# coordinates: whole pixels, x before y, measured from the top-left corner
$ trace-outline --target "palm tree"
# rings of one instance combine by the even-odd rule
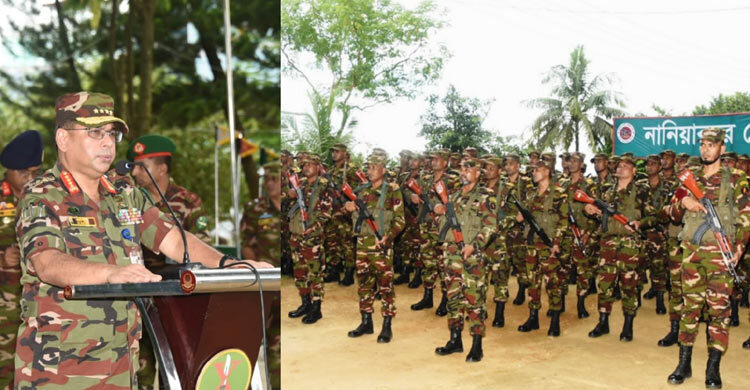
[[[609,120],[615,116],[623,114],[624,105],[618,92],[604,88],[611,84],[611,77],[607,75],[597,75],[590,79],[588,71],[589,62],[584,55],[583,46],[577,46],[571,53],[569,66],[559,65],[553,67],[541,82],[545,84],[553,82],[552,97],[532,99],[526,102],[529,107],[543,109],[542,114],[532,123],[532,139],[539,149],[562,145],[566,151],[574,141],[575,151],[579,151],[581,133],[582,129],[593,151],[602,151],[611,135],[612,124]]]

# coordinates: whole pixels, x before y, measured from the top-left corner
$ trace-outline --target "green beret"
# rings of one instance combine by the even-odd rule
[[[176,150],[176,145],[170,138],[156,134],[148,134],[137,138],[129,145],[127,153],[127,159],[131,161],[137,161],[145,158],[165,156],[171,156]]]

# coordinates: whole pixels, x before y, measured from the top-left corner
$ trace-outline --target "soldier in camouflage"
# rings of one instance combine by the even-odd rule
[[[316,155],[304,155],[299,163],[302,167],[303,176],[300,180],[300,187],[303,197],[302,201],[309,217],[307,222],[303,222],[303,214],[297,204],[291,209],[289,215],[292,246],[296,249],[294,253],[294,274],[295,284],[303,302],[296,310],[289,312],[289,318],[303,317],[302,322],[306,324],[313,324],[322,318],[321,306],[324,295],[323,273],[325,272],[325,260],[321,252],[324,233],[323,228],[331,217],[332,203],[332,195],[326,178],[320,176],[320,169],[321,159]],[[296,203],[298,198],[296,191],[290,189],[288,194]]]
[[[590,281],[593,276],[590,258],[582,252],[577,241],[580,239],[580,244],[586,249],[595,246],[590,240],[591,231],[596,230],[592,220],[583,213],[583,204],[579,202],[574,202],[573,197],[576,191],[581,190],[589,194],[594,184],[594,180],[583,177],[582,167],[585,157],[581,152],[568,153],[568,178],[561,181],[561,185],[565,191],[570,216],[564,215],[563,217],[574,220],[581,234],[580,238],[575,238],[571,229],[566,230],[563,237],[559,259],[562,265],[569,264],[575,272],[571,275],[575,277],[576,286],[577,306],[578,318],[587,318],[589,314],[585,307],[585,299],[588,294]],[[560,275],[562,283],[568,283],[564,273]],[[565,304],[565,297],[563,294],[562,312],[564,312]]]
[[[608,186],[615,183],[614,175],[609,172],[609,155],[602,153],[598,153],[590,160],[594,165],[594,169],[596,173],[593,186],[590,189],[592,197],[601,198],[602,190]],[[599,243],[601,239],[601,231],[598,227],[594,226],[590,234],[588,242],[592,245],[587,246],[588,255],[592,272],[592,277],[589,283],[589,294],[597,294],[596,281],[596,276],[598,272],[598,267],[600,258],[599,253],[600,248]]]
[[[350,338],[374,333],[372,317],[375,291],[379,292],[382,302],[381,313],[383,317],[382,329],[377,339],[377,343],[389,343],[392,337],[392,319],[396,316],[395,293],[393,286],[393,262],[391,248],[395,238],[405,225],[402,195],[396,183],[386,181],[384,177],[386,170],[385,166],[387,159],[380,155],[371,155],[368,160],[367,172],[369,184],[357,192],[357,197],[373,218],[374,226],[382,238],[379,240],[371,226],[365,220],[363,214],[355,202],[349,201],[345,203],[345,210],[349,213],[354,224],[354,232],[357,236],[357,258],[356,265],[358,282],[359,308],[362,320],[358,327],[347,333]]]
[[[686,153],[680,153],[675,157],[676,172],[680,172],[685,171],[683,170],[687,168],[687,164],[690,156]]]
[[[348,213],[344,212],[342,199],[334,198],[331,218],[325,226],[325,253],[327,274],[324,282],[337,282],[344,286],[348,286],[354,283],[355,258],[352,237],[352,229],[351,220]],[[347,183],[354,188],[360,183],[355,174],[357,170],[347,160],[347,146],[338,142],[329,149],[333,163],[328,173],[329,184],[340,187],[343,183]],[[340,279],[342,270],[346,272],[343,280]]]
[[[394,280],[394,285],[399,285],[409,282],[410,275],[417,265],[419,258],[419,254],[421,242],[421,235],[419,229],[418,215],[419,205],[412,203],[409,194],[406,190],[407,184],[412,179],[417,180],[420,172],[420,161],[419,157],[409,150],[401,151],[402,169],[398,176],[397,182],[404,206],[405,226],[395,244],[394,250],[402,260],[403,264],[403,270],[399,276]],[[421,267],[416,269],[415,278],[421,278]]]
[[[678,366],[668,379],[669,383],[680,384],[692,374],[691,365],[692,347],[697,336],[698,324],[704,305],[708,305],[708,357],[705,383],[707,388],[722,388],[719,368],[721,357],[728,350],[729,328],[729,302],[733,287],[733,279],[726,266],[714,235],[709,233],[695,238],[695,233],[705,220],[706,208],[682,185],[676,192],[669,213],[674,220],[683,220],[684,226],[680,238],[683,249],[682,276],[683,299],[685,304],[680,322],[679,341],[680,346]],[[705,197],[712,201],[734,253],[730,261],[735,266],[750,236],[750,204],[747,197],[749,189],[745,172],[721,166],[720,155],[726,151],[724,129],[711,128],[702,130],[700,145],[702,168],[693,170],[696,180]]]
[[[15,388],[78,389],[100,387],[115,389],[137,389],[138,344],[141,334],[139,314],[132,299],[65,300],[62,293],[65,286],[83,284],[154,282],[162,278],[143,267],[141,244],[175,258],[181,258],[183,245],[180,233],[159,210],[148,203],[143,193],[136,189],[129,178],[108,171],[115,156],[115,145],[128,130],[124,121],[113,116],[113,99],[103,94],[82,92],[60,96],[56,108],[58,163],[27,185],[20,205],[16,231],[19,238],[22,274],[21,319],[16,345]],[[188,234],[189,251],[207,266],[216,268],[225,257],[192,235]],[[253,266],[264,268],[271,265],[252,261]]]
[[[525,208],[532,214],[540,227],[552,241],[552,248],[548,247],[528,226],[525,232],[525,237],[531,237],[527,246],[526,265],[526,274],[530,283],[529,290],[529,304],[530,314],[526,322],[517,328],[522,332],[529,332],[539,328],[538,312],[541,307],[541,290],[543,281],[548,295],[551,320],[548,335],[555,337],[560,336],[560,329],[559,318],[562,307],[562,285],[566,280],[560,280],[560,262],[558,258],[563,235],[568,226],[568,220],[564,217],[570,212],[564,189],[550,179],[553,167],[549,160],[541,159],[533,167],[533,179],[536,184],[536,188],[523,203]],[[518,222],[523,222],[524,218],[519,210],[515,216]]]
[[[505,185],[502,192],[497,195],[498,203],[503,206],[508,214],[515,216],[516,212],[515,207],[508,199],[511,194],[522,203],[534,189],[534,185],[532,177],[520,174],[521,161],[520,156],[516,154],[508,154],[504,160],[504,165],[506,176]],[[527,277],[526,268],[526,256],[527,248],[522,225],[513,222],[504,233],[506,238],[506,244],[510,265],[516,271],[518,288],[516,296],[513,301],[513,305],[521,305],[525,302],[526,290],[530,283]],[[527,167],[527,171],[531,172],[533,170]]]
[[[263,165],[263,183],[264,193],[261,197],[250,202],[246,205],[241,222],[242,242],[242,257],[266,262],[272,264],[276,267],[280,266],[281,196],[280,173],[280,161],[273,161]],[[281,345],[280,325],[280,294],[275,294],[271,309],[271,318],[268,322],[268,356],[267,361],[269,368],[271,386],[274,390],[280,388]]]
[[[420,230],[423,240],[420,254],[423,265],[423,278],[424,294],[422,299],[411,306],[411,310],[421,310],[433,307],[433,289],[436,283],[440,284],[443,294],[440,305],[436,311],[438,315],[443,316],[447,314],[447,298],[445,294],[444,275],[444,262],[439,235],[439,228],[437,218],[433,208],[441,202],[434,188],[437,182],[443,182],[450,195],[459,188],[460,184],[458,177],[448,173],[446,169],[450,152],[446,148],[432,153],[432,172],[421,177],[418,184],[424,194],[428,196],[433,209],[428,211],[426,204],[413,191],[410,196],[413,203],[420,203],[420,215],[424,215],[420,223]]]
[[[645,294],[645,298],[656,297],[656,314],[666,314],[667,310],[664,303],[664,298],[668,277],[667,265],[668,251],[666,244],[666,233],[667,227],[662,220],[652,229],[645,232],[647,237],[644,243],[645,256],[651,280],[651,289]],[[657,155],[649,155],[647,159],[646,170],[648,177],[639,182],[642,186],[647,186],[651,194],[650,201],[652,207],[658,212],[670,201],[673,190],[671,183],[664,181],[660,175],[661,167],[661,157]]]
[[[290,187],[287,172],[294,169],[294,158],[288,150],[282,150],[280,154],[281,168],[280,182],[281,188],[281,233],[280,237],[281,249],[281,273],[287,275],[292,275],[292,254],[289,239],[290,235],[288,218],[285,217],[294,203],[288,196],[288,190]]]
[[[6,170],[4,177],[0,184],[0,389],[9,389],[13,386],[14,370],[14,358],[17,332],[20,324],[20,310],[21,282],[20,252],[15,233],[15,221],[17,213],[17,208],[25,186],[28,182],[37,176],[41,165],[43,152],[41,135],[37,131],[29,130],[18,135],[5,146],[0,154],[0,163]]]
[[[461,187],[448,197],[448,204],[436,204],[434,212],[440,216],[441,238],[445,262],[445,282],[447,290],[448,324],[450,331],[450,338],[445,346],[436,348],[436,354],[444,355],[463,351],[461,335],[464,323],[464,317],[468,317],[470,333],[473,339],[472,347],[466,358],[466,362],[478,362],[483,358],[482,339],[485,334],[484,320],[487,316],[485,307],[487,270],[484,252],[491,236],[496,230],[496,205],[491,192],[478,185],[481,172],[481,161],[471,156],[463,160],[460,173]],[[455,226],[450,226],[446,211],[451,203],[464,238],[460,238],[455,235]]]
[[[616,184],[603,187],[599,195],[604,202],[615,206],[618,211],[630,220],[632,227],[609,220],[606,232],[602,224],[602,236],[600,240],[600,258],[597,280],[599,289],[598,304],[600,317],[596,327],[589,333],[589,337],[598,337],[609,333],[609,318],[614,300],[614,285],[619,278],[623,295],[622,302],[625,319],[620,337],[621,341],[632,341],[633,335],[632,325],[637,309],[639,249],[641,242],[634,229],[649,229],[655,224],[656,218],[655,212],[649,201],[650,194],[648,188],[635,182],[635,160],[632,155],[626,154],[620,157],[616,173]],[[602,215],[601,210],[588,203],[584,209],[589,215]]]
[[[176,146],[172,140],[165,136],[154,134],[150,134],[139,137],[130,144],[128,148],[127,159],[137,163],[132,172],[135,181],[138,186],[148,191],[148,199],[165,214],[169,215],[169,209],[172,209],[185,230],[202,239],[205,243],[210,243],[209,228],[209,219],[206,212],[202,207],[202,201],[197,195],[176,184],[172,178],[170,173]],[[143,247],[146,266],[150,269],[157,269],[169,263],[174,263],[173,259],[168,259],[163,255],[157,254]],[[169,208],[161,199],[159,191],[163,193],[169,204]],[[150,172],[156,182],[158,189],[150,179],[146,170]]]

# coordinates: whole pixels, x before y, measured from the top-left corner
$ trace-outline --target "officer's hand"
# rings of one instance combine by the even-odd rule
[[[635,232],[635,230],[640,230],[640,228],[641,222],[636,220],[637,221],[630,221],[630,224],[625,227],[632,231]],[[632,228],[634,227],[635,229]],[[631,225],[633,226],[630,226]]]
[[[444,205],[442,204],[437,204],[438,205],[435,205],[433,212],[438,215],[443,215],[446,213],[446,209]]]
[[[707,214],[707,211],[701,203],[696,199],[689,196],[685,196],[681,201],[681,205],[687,210],[693,212],[702,211]]]
[[[272,264],[265,262],[257,261],[248,259],[244,260],[239,260],[229,259],[225,261],[225,266],[235,264],[235,263],[240,263],[232,268],[251,268],[246,265],[242,263],[248,263],[257,269],[266,268],[273,268]]]
[[[600,209],[595,206],[591,204],[587,204],[584,206],[584,210],[587,214],[592,215],[601,215],[602,213]]]
[[[295,199],[297,198],[297,194],[295,190],[291,189],[288,190],[288,195],[291,199]]]
[[[383,237],[382,239],[378,240],[376,240],[376,245],[375,243],[376,248],[381,249],[385,248],[386,244],[386,241],[387,237]]]
[[[412,203],[413,203],[417,204],[422,202],[421,198],[416,194],[411,194],[410,198]]]
[[[473,245],[465,245],[462,251],[463,257],[465,259],[467,259],[474,253],[475,249]]]
[[[20,253],[19,248],[14,245],[9,247],[5,250],[0,268],[17,268],[20,263]]]
[[[516,217],[516,221],[519,222],[523,222],[524,220],[523,215],[519,212],[521,211],[518,211]]]
[[[737,245],[735,254],[734,255],[730,261],[732,265],[736,267],[744,251],[744,245]]]
[[[157,282],[162,279],[161,275],[153,274],[141,264],[132,264],[124,266],[116,266],[112,267],[106,279],[108,283],[132,283],[153,282]]]
[[[355,203],[351,201],[347,201],[344,205],[345,210],[350,213],[356,211],[357,209],[357,207]]]

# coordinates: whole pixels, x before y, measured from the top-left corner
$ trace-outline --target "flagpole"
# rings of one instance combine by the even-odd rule
[[[240,233],[239,235],[241,212],[239,206],[239,187],[234,179],[238,171],[236,143],[235,140],[235,116],[233,94],[233,81],[232,56],[231,35],[230,12],[229,0],[224,0],[224,18],[225,40],[226,65],[228,117],[230,142],[231,160],[231,168],[233,204],[233,208],[235,212],[233,216],[234,227],[233,236],[237,252],[237,256],[241,258],[240,241]]]

